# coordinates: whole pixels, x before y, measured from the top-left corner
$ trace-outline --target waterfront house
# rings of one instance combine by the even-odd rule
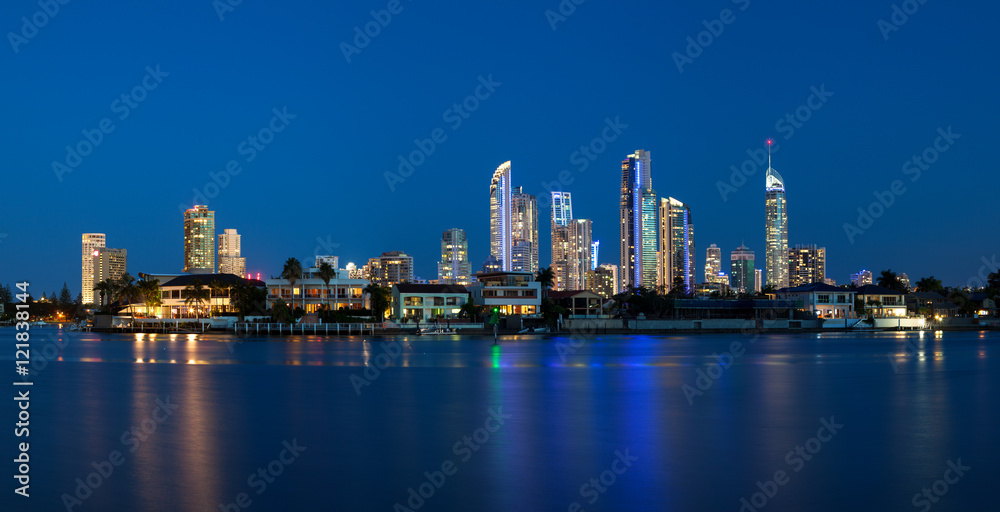
[[[780,289],[773,294],[779,300],[800,301],[802,310],[813,312],[819,318],[827,319],[850,318],[855,318],[854,304],[856,293],[853,289],[836,287],[820,282]]]
[[[461,308],[469,299],[469,291],[463,285],[398,283],[392,286],[392,318],[395,322],[405,318],[425,321],[437,318],[452,319],[458,318]]]
[[[907,310],[904,293],[892,290],[875,285],[867,285],[854,288],[857,297],[863,301],[868,311],[876,318],[903,317],[907,317]]]

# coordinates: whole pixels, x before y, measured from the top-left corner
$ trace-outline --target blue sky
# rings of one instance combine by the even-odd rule
[[[694,213],[700,281],[706,246],[715,242],[727,253],[745,241],[763,261],[763,168],[724,198],[718,187],[770,136],[780,144],[773,163],[788,183],[789,241],[828,247],[828,275],[841,282],[860,268],[906,271],[913,279],[933,274],[952,285],[964,284],[998,253],[995,158],[998,129],[996,4],[929,0],[884,37],[878,21],[892,22],[893,2],[807,2],[747,0],[685,3],[586,0],[561,20],[545,14],[559,11],[559,1],[426,2],[403,0],[383,28],[346,61],[342,47],[391,2],[244,2],[219,16],[212,2],[71,2],[42,17],[38,1],[11,0],[0,6],[0,23],[8,44],[0,49],[0,88],[4,117],[0,149],[7,215],[0,219],[0,281],[29,280],[37,297],[68,283],[75,296],[79,289],[80,233],[106,232],[110,246],[129,249],[129,272],[179,273],[183,263],[181,204],[193,204],[195,189],[212,193],[218,228],[238,228],[250,271],[276,275],[286,257],[310,258],[317,246],[359,264],[386,250],[413,253],[418,276],[435,279],[441,231],[455,226],[467,230],[475,269],[488,255],[488,182],[498,164],[512,159],[513,183],[541,196],[565,169],[576,218],[592,218],[603,262],[617,263],[617,208],[621,158],[638,148],[652,151],[655,190],[690,204]],[[858,207],[865,209],[897,180],[905,187],[862,234],[846,235],[844,223],[858,224]],[[582,172],[572,153],[601,135],[607,118],[628,126]],[[103,119],[110,130],[74,170],[57,175],[52,162],[66,163],[67,148],[93,138]],[[440,141],[401,183],[385,176],[436,130]],[[272,126],[281,128],[249,162],[249,138],[272,124],[275,109],[289,114]],[[458,126],[453,110],[492,77],[494,86]],[[702,31],[723,29],[679,70],[675,60]],[[913,181],[903,164],[926,151],[938,158]],[[540,222],[542,264],[549,262],[547,211]],[[796,112],[809,118],[794,129],[776,123]],[[25,38],[22,17],[46,22]],[[143,99],[125,110],[120,96],[134,91]],[[808,104],[814,89],[827,91],[826,102]],[[948,126],[956,137],[929,150]],[[213,173],[225,187],[211,188]],[[144,78],[158,68],[159,79]]]

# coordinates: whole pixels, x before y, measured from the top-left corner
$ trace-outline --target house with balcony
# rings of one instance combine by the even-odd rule
[[[535,281],[533,272],[480,272],[476,277],[476,282],[468,288],[473,297],[475,304],[499,308],[501,315],[507,316],[511,315],[536,316],[541,314],[541,306],[542,294],[541,283]]]
[[[604,301],[601,295],[591,291],[585,290],[567,290],[565,291],[550,291],[547,296],[556,304],[566,309],[569,318],[595,318],[602,315],[602,305]]]
[[[437,319],[455,319],[459,317],[461,308],[469,299],[469,290],[463,285],[398,283],[392,286],[392,295],[391,316],[394,321],[398,322],[404,319],[426,321]]]
[[[272,308],[275,302],[280,299],[293,308],[300,307],[308,314],[314,313],[320,309],[328,308],[335,311],[341,309],[365,309],[367,305],[367,298],[362,290],[370,283],[363,279],[351,279],[339,278],[331,279],[328,285],[321,279],[307,272],[302,279],[298,279],[293,283],[286,279],[265,279],[264,283],[268,291],[267,304],[268,309]]]
[[[866,308],[874,318],[894,318],[907,316],[907,309],[905,299],[906,294],[875,285],[866,285],[854,288],[857,298],[862,300]]]
[[[802,310],[813,312],[818,318],[827,319],[836,319],[855,318],[854,304],[856,293],[853,289],[836,287],[820,282],[780,289],[773,293],[777,300],[800,301]]]

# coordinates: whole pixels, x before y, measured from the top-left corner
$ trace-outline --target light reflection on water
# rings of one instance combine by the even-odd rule
[[[768,510],[907,510],[911,496],[940,477],[948,461],[961,457],[975,468],[942,501],[942,508],[972,509],[991,496],[989,479],[1000,470],[1000,452],[981,440],[990,439],[1000,418],[996,389],[1000,386],[1000,361],[990,356],[996,333],[920,333],[764,335],[752,345],[741,335],[704,335],[697,337],[599,336],[562,359],[559,347],[569,337],[476,339],[451,336],[326,338],[300,335],[294,344],[267,338],[150,333],[105,335],[57,331],[66,344],[36,377],[32,394],[34,491],[37,510],[64,510],[60,499],[113,450],[123,450],[126,461],[77,510],[214,510],[246,491],[254,501],[252,510],[389,510],[445,460],[457,459],[452,445],[482,426],[490,408],[501,407],[513,416],[429,501],[423,510],[564,510],[577,501],[587,510],[739,510],[739,499],[756,492],[756,483],[787,467],[785,453],[814,435],[820,419],[833,416],[846,427],[773,498]],[[580,486],[609,468],[615,451],[628,448],[641,458],[593,506],[580,496]],[[294,439],[309,448],[259,495],[247,483],[248,476],[279,456],[283,441]],[[689,405],[682,386],[696,386],[698,375],[735,341],[747,342],[746,351]],[[146,420],[166,396],[180,407],[131,453],[121,435]],[[403,352],[387,367],[379,364],[387,343],[398,343]],[[357,394],[351,377],[376,374]],[[48,341],[39,334],[32,350],[40,350]],[[0,338],[9,341],[14,331],[4,329]]]

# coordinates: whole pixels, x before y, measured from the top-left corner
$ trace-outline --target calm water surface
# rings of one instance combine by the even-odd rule
[[[30,401],[31,499],[17,497],[8,476],[0,510],[66,510],[63,500],[90,492],[72,511],[151,511],[286,510],[393,511],[395,504],[425,511],[700,510],[740,511],[743,498],[769,511],[926,510],[912,503],[913,496],[943,477],[951,461],[971,467],[933,503],[933,510],[995,510],[995,477],[999,474],[1000,354],[998,333],[907,333],[766,335],[757,339],[739,334],[690,337],[604,336],[591,340],[508,338],[495,347],[490,340],[466,337],[242,338],[223,335],[105,335],[45,329],[32,330],[36,373]],[[2,408],[4,459],[15,456],[15,407],[9,399]],[[13,329],[3,328],[5,384],[13,395]],[[736,341],[746,350],[725,370],[714,363]],[[123,458],[106,479],[94,473],[117,450]],[[831,437],[822,420],[841,425]],[[768,484],[783,470],[784,484]],[[89,476],[96,488],[78,488]],[[293,455],[285,445],[306,448]],[[5,475],[17,468],[8,461]]]

